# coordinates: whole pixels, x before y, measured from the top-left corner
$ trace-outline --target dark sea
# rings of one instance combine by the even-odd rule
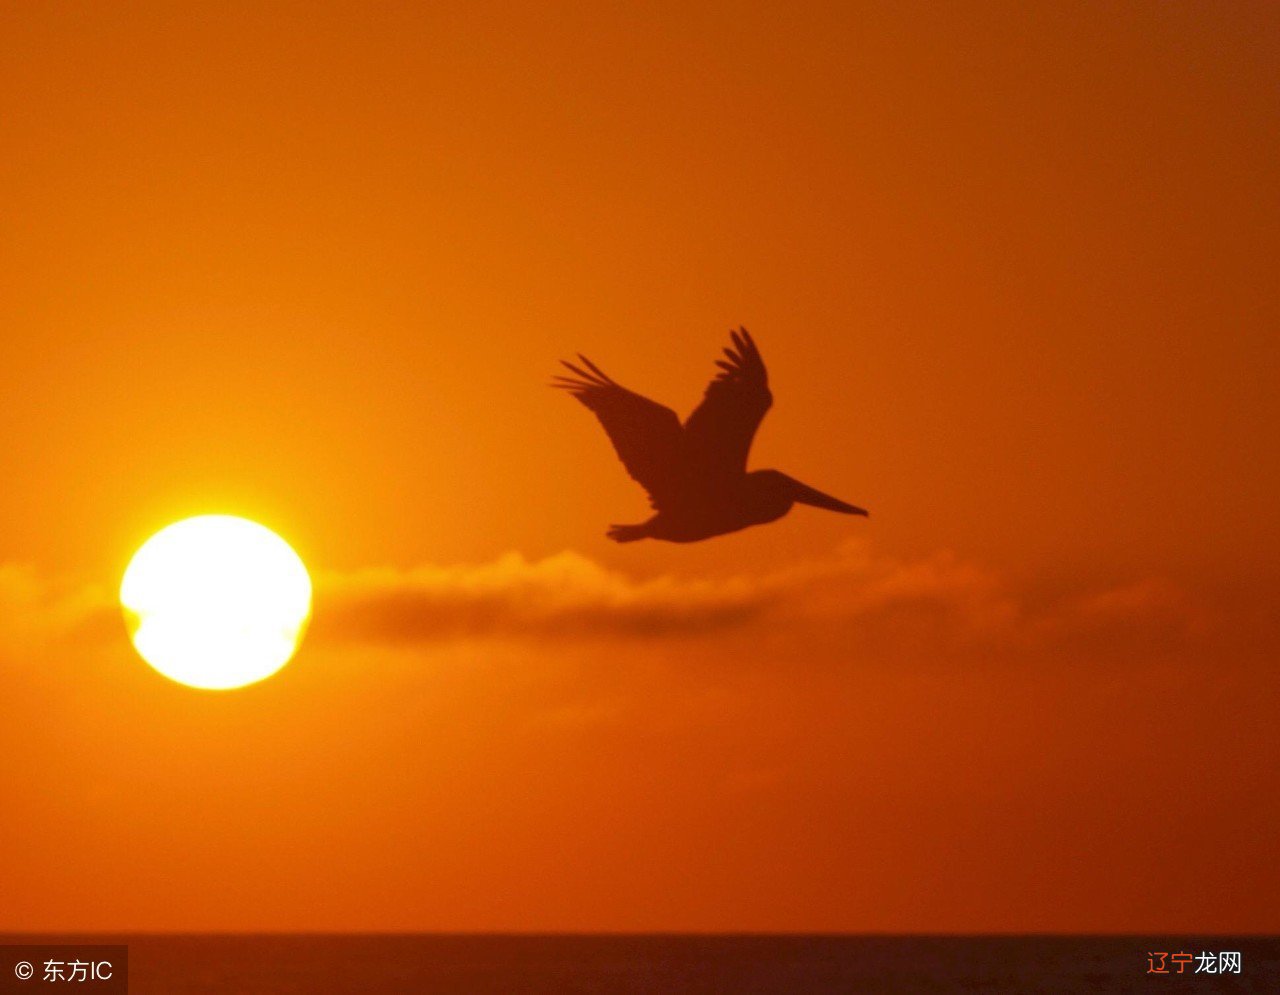
[[[1148,937],[741,935],[171,935],[68,937],[0,936],[1,943],[127,944],[128,991],[136,995],[193,995],[209,993],[256,995],[341,995],[345,993],[601,993],[866,993],[1280,992],[1280,937]],[[52,995],[62,991],[95,992],[95,983],[15,982],[12,963],[4,963],[0,990]],[[1222,952],[1239,953],[1239,973],[1218,974]],[[1152,973],[1161,952],[1166,973]],[[1169,961],[1173,953],[1190,954],[1194,960]]]

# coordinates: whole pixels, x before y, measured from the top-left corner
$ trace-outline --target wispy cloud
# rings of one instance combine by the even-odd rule
[[[328,574],[319,579],[315,635],[344,641],[394,644],[425,643],[466,637],[640,639],[681,638],[769,625],[832,631],[848,626],[883,632],[929,633],[952,640],[1035,638],[1067,629],[1096,630],[1120,625],[1181,624],[1186,597],[1168,581],[1156,580],[1087,592],[1034,611],[994,572],[946,553],[908,562],[874,555],[865,544],[851,544],[826,556],[765,573],[693,580],[673,575],[638,580],[571,551],[534,561],[512,552],[489,564]]]
[[[1209,614],[1176,586],[1158,577],[1080,593],[1034,609],[995,572],[943,552],[914,562],[878,556],[866,544],[851,544],[824,556],[767,572],[707,579],[671,575],[637,578],[570,551],[533,561],[513,551],[489,563],[319,573],[310,642],[395,647],[471,639],[644,641],[693,638],[762,628],[798,634],[809,630],[833,638],[843,633],[917,641],[1029,640],[1066,642],[1165,631],[1175,635],[1205,628]],[[0,651],[22,651],[67,638],[116,638],[121,631],[115,602],[103,586],[52,583],[26,568],[0,565]]]
[[[60,640],[103,633],[117,611],[106,590],[100,585],[48,580],[29,567],[12,564],[0,564],[0,650],[11,654],[30,651]]]

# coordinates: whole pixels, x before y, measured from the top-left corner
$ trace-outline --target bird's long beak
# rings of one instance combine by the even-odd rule
[[[865,509],[849,504],[797,481],[794,481],[793,499],[797,502],[840,513],[868,516],[869,512]]]

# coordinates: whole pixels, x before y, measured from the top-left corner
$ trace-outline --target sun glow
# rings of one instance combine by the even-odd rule
[[[234,516],[210,515],[182,520],[156,533],[135,553],[121,581],[120,599],[134,646],[145,661],[168,678],[196,688],[229,689],[259,681],[278,671],[295,654],[310,614],[312,585],[304,563],[284,540],[262,525]]]

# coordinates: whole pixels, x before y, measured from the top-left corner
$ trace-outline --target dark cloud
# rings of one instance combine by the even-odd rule
[[[409,571],[367,570],[349,574],[328,574],[319,578],[314,627],[316,637],[379,643],[414,643],[466,637],[611,637],[652,638],[695,635],[743,625],[764,612],[775,594],[757,584],[739,580],[716,582],[678,580],[668,577],[636,581],[570,551],[532,562],[513,552],[489,564],[446,567],[424,566]]]

